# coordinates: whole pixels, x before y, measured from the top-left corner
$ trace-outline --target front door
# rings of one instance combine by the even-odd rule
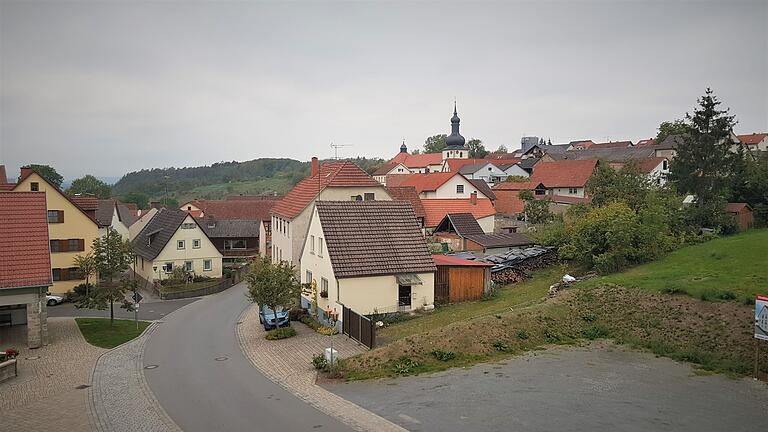
[[[399,285],[398,303],[400,310],[411,310],[411,286]]]

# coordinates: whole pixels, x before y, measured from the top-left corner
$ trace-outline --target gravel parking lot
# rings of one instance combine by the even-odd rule
[[[550,431],[557,430],[580,431],[610,430],[619,431],[752,431],[764,429],[768,423],[768,385],[749,379],[734,380],[724,376],[698,374],[688,365],[619,347],[604,342],[581,348],[559,348],[531,353],[504,362],[480,365],[466,369],[455,369],[426,376],[326,385],[327,389],[412,431]]]

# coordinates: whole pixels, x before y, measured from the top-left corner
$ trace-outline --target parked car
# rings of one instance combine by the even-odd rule
[[[259,310],[259,318],[261,323],[267,331],[273,329],[281,327],[286,327],[290,326],[289,311],[281,307],[277,307],[277,313],[275,314],[269,306],[262,305]]]
[[[46,302],[48,306],[52,306],[61,304],[65,301],[63,296],[53,295],[49,293],[46,296]]]

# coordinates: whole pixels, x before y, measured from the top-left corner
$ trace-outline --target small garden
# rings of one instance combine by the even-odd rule
[[[193,275],[185,270],[183,267],[176,267],[166,280],[165,278],[159,282],[161,292],[170,292],[189,291],[207,288],[215,286],[221,283],[223,279],[219,278],[212,278],[207,276],[197,275]]]
[[[138,321],[138,329],[136,321],[130,320],[117,319],[111,322],[108,318],[76,318],[75,320],[81,332],[88,343],[97,347],[110,349],[127,342],[141,335],[150,323],[146,321]]]

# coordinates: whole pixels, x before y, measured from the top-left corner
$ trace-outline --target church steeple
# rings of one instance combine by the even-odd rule
[[[459,148],[464,149],[465,145],[465,138],[461,135],[459,131],[460,125],[460,119],[457,114],[457,108],[456,101],[454,101],[454,109],[453,116],[451,119],[451,134],[447,136],[445,141],[447,148],[452,148],[457,149]]]
[[[400,147],[400,152],[403,153],[407,153],[408,151],[407,147],[405,143],[405,140],[403,140],[402,145]]]

